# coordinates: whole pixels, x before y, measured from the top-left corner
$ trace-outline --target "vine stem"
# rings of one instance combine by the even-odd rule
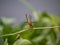
[[[30,29],[24,29],[22,30],[14,33],[2,35],[0,37],[9,36],[10,36],[23,32],[28,30]],[[60,26],[55,26],[51,27],[43,27],[31,28],[35,30],[38,29],[45,29],[52,28],[56,28],[60,27]]]

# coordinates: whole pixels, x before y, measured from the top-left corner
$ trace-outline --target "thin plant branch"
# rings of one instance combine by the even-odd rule
[[[28,29],[23,29],[23,30],[13,33],[10,34],[0,35],[0,37],[9,36],[15,35],[22,32],[30,30]],[[43,27],[31,28],[35,30],[39,29],[43,29],[54,28],[59,28],[60,26],[55,26],[51,27]]]

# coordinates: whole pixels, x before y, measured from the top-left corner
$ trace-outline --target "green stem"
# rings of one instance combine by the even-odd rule
[[[30,29],[25,29],[14,33],[2,35],[0,37],[8,36],[15,35],[22,32],[27,31]],[[60,27],[60,26],[56,26],[52,27],[43,27],[31,28],[35,30],[38,29],[43,29],[54,28]]]

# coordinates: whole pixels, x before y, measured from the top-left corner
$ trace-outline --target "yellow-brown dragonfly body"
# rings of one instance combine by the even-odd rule
[[[31,29],[33,27],[30,15],[29,14],[30,20],[28,20],[28,17],[26,13],[26,22],[30,27]]]

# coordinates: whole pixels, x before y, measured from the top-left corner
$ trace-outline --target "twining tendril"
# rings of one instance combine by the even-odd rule
[[[24,29],[22,30],[21,30],[17,32],[9,34],[1,35],[0,36],[0,37],[9,36],[15,35],[22,32],[30,30],[28,29]],[[59,28],[60,26],[55,26],[51,27],[43,27],[31,28],[35,30],[40,29],[46,29],[55,28]]]

